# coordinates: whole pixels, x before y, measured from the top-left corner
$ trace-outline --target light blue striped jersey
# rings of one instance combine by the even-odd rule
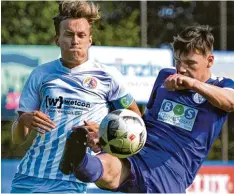
[[[51,119],[56,123],[56,128],[42,135],[38,133],[31,146],[18,167],[18,173],[33,177],[73,181],[80,182],[72,175],[65,175],[60,172],[58,168],[63,151],[66,139],[70,133],[73,126],[83,125],[84,120],[100,123],[103,118],[109,112],[110,106],[114,106],[115,109],[126,108],[134,101],[131,95],[127,92],[122,74],[116,68],[89,61],[86,62],[81,65],[71,69],[64,67],[59,59],[36,67],[29,77],[22,92],[18,111],[26,112],[30,112],[35,110],[39,110],[49,115]]]

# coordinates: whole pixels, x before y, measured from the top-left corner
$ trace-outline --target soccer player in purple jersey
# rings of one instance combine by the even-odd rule
[[[36,67],[30,75],[26,83],[22,92],[18,111],[19,116],[12,128],[12,138],[14,143],[19,144],[23,144],[31,132],[37,132],[31,146],[20,163],[12,183],[12,193],[32,193],[37,192],[46,193],[50,192],[57,193],[86,193],[87,184],[79,180],[72,174],[67,174],[70,170],[70,165],[66,166],[66,175],[60,171],[59,166],[66,140],[70,134],[73,126],[79,126],[85,123],[92,126],[92,122],[98,123],[113,109],[118,109],[125,108],[140,113],[136,103],[129,92],[128,92],[121,73],[116,68],[88,60],[88,50],[92,43],[92,25],[99,17],[99,9],[94,3],[83,1],[61,1],[59,4],[59,14],[54,18],[54,22],[56,34],[55,39],[57,45],[61,51],[61,58]]]
[[[177,193],[184,193],[186,189],[193,181],[199,169],[206,158],[214,141],[219,134],[229,112],[234,111],[234,81],[230,79],[222,77],[217,77],[212,74],[210,69],[214,62],[214,57],[212,53],[214,38],[210,30],[209,26],[193,26],[188,27],[175,37],[172,45],[174,54],[176,69],[162,69],[159,74],[156,80],[145,112],[143,116],[147,129],[147,140],[143,149],[137,154],[126,159],[119,159],[107,153],[101,153],[95,156],[90,156],[85,153],[86,146],[84,145],[87,140],[85,130],[80,130],[80,135],[77,142],[77,147],[81,148],[83,144],[83,150],[73,151],[72,157],[76,158],[73,163],[74,168],[73,171],[77,178],[85,182],[94,182],[99,187],[107,190],[137,193],[135,192],[152,193],[166,193],[170,192]],[[99,130],[93,126],[85,126],[92,131]],[[67,144],[71,143],[76,137],[74,136],[67,140]]]

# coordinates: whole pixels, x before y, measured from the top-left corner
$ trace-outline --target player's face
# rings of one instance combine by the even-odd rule
[[[198,51],[196,52],[191,52],[187,55],[186,56],[182,54],[178,57],[177,56],[175,52],[175,62],[177,73],[180,74],[196,79],[203,82],[207,81],[210,77],[211,75],[210,68],[212,65],[214,60],[214,56],[210,53],[205,56],[201,54],[200,55]]]
[[[84,62],[88,59],[88,50],[92,42],[92,37],[90,33],[90,25],[86,19],[84,18],[74,19],[70,18],[72,19],[67,19],[62,21],[60,24],[60,33],[56,38],[56,42],[58,46],[59,46],[61,50],[62,58],[63,62],[70,67],[73,67],[79,65]]]

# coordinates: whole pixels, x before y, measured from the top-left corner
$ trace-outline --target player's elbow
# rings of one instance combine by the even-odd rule
[[[21,145],[25,143],[26,139],[27,138],[22,138],[14,136],[14,133],[12,136],[12,140],[13,144],[17,145]]]
[[[230,108],[230,112],[234,112],[234,100],[231,100],[233,101],[229,104],[231,104]]]
[[[21,145],[22,143],[23,142],[17,139],[13,138],[12,139],[13,144],[17,145]]]
[[[229,113],[234,112],[234,106],[225,106],[227,107],[222,107],[221,109]]]
[[[227,103],[229,104],[225,107],[225,111],[231,113],[229,112],[234,112],[234,100],[231,100]]]
[[[28,129],[25,129],[25,127],[19,127],[18,122],[19,121],[17,121],[13,123],[11,131],[12,135],[12,140],[13,144],[20,145],[24,144],[26,142],[28,134],[24,131],[26,130],[28,133]]]
[[[12,140],[13,144],[20,145],[24,144],[26,142],[27,138],[21,134],[19,132],[18,134],[16,130],[12,130]]]
[[[227,98],[227,107],[226,111],[229,112],[234,112],[234,91],[231,91],[233,92],[229,94]]]
[[[230,112],[228,113],[233,112],[234,112],[234,104],[230,105],[228,108],[227,106],[226,112]]]

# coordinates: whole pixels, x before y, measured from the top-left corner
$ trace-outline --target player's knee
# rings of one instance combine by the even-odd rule
[[[105,171],[101,179],[94,183],[96,184],[96,185],[105,189],[114,191],[115,190],[126,180],[130,173],[130,165],[128,161],[126,160],[121,160],[115,157],[108,154],[100,154],[102,155],[97,155],[100,159],[104,161],[108,161],[109,162],[104,162],[104,167]]]
[[[114,169],[104,169],[106,170],[106,174],[105,172],[101,179],[94,183],[98,186],[108,190],[115,191],[120,185],[123,181],[121,178],[122,178],[122,175],[120,170],[117,170],[119,168]]]
[[[114,191],[120,186],[119,183],[120,182],[114,181],[110,182],[107,184],[108,189],[112,191]]]
[[[118,160],[121,167],[117,170],[111,170],[108,172],[105,180],[106,180],[105,186],[106,186],[108,190],[115,191],[127,180],[130,175],[130,171],[131,167],[129,161],[127,160]],[[116,162],[116,166],[118,166],[117,164]]]
[[[101,189],[107,190],[114,191],[120,186],[118,181],[117,181],[116,177],[112,177],[110,175],[107,179],[107,177],[104,177],[104,179],[101,179],[94,183]]]

